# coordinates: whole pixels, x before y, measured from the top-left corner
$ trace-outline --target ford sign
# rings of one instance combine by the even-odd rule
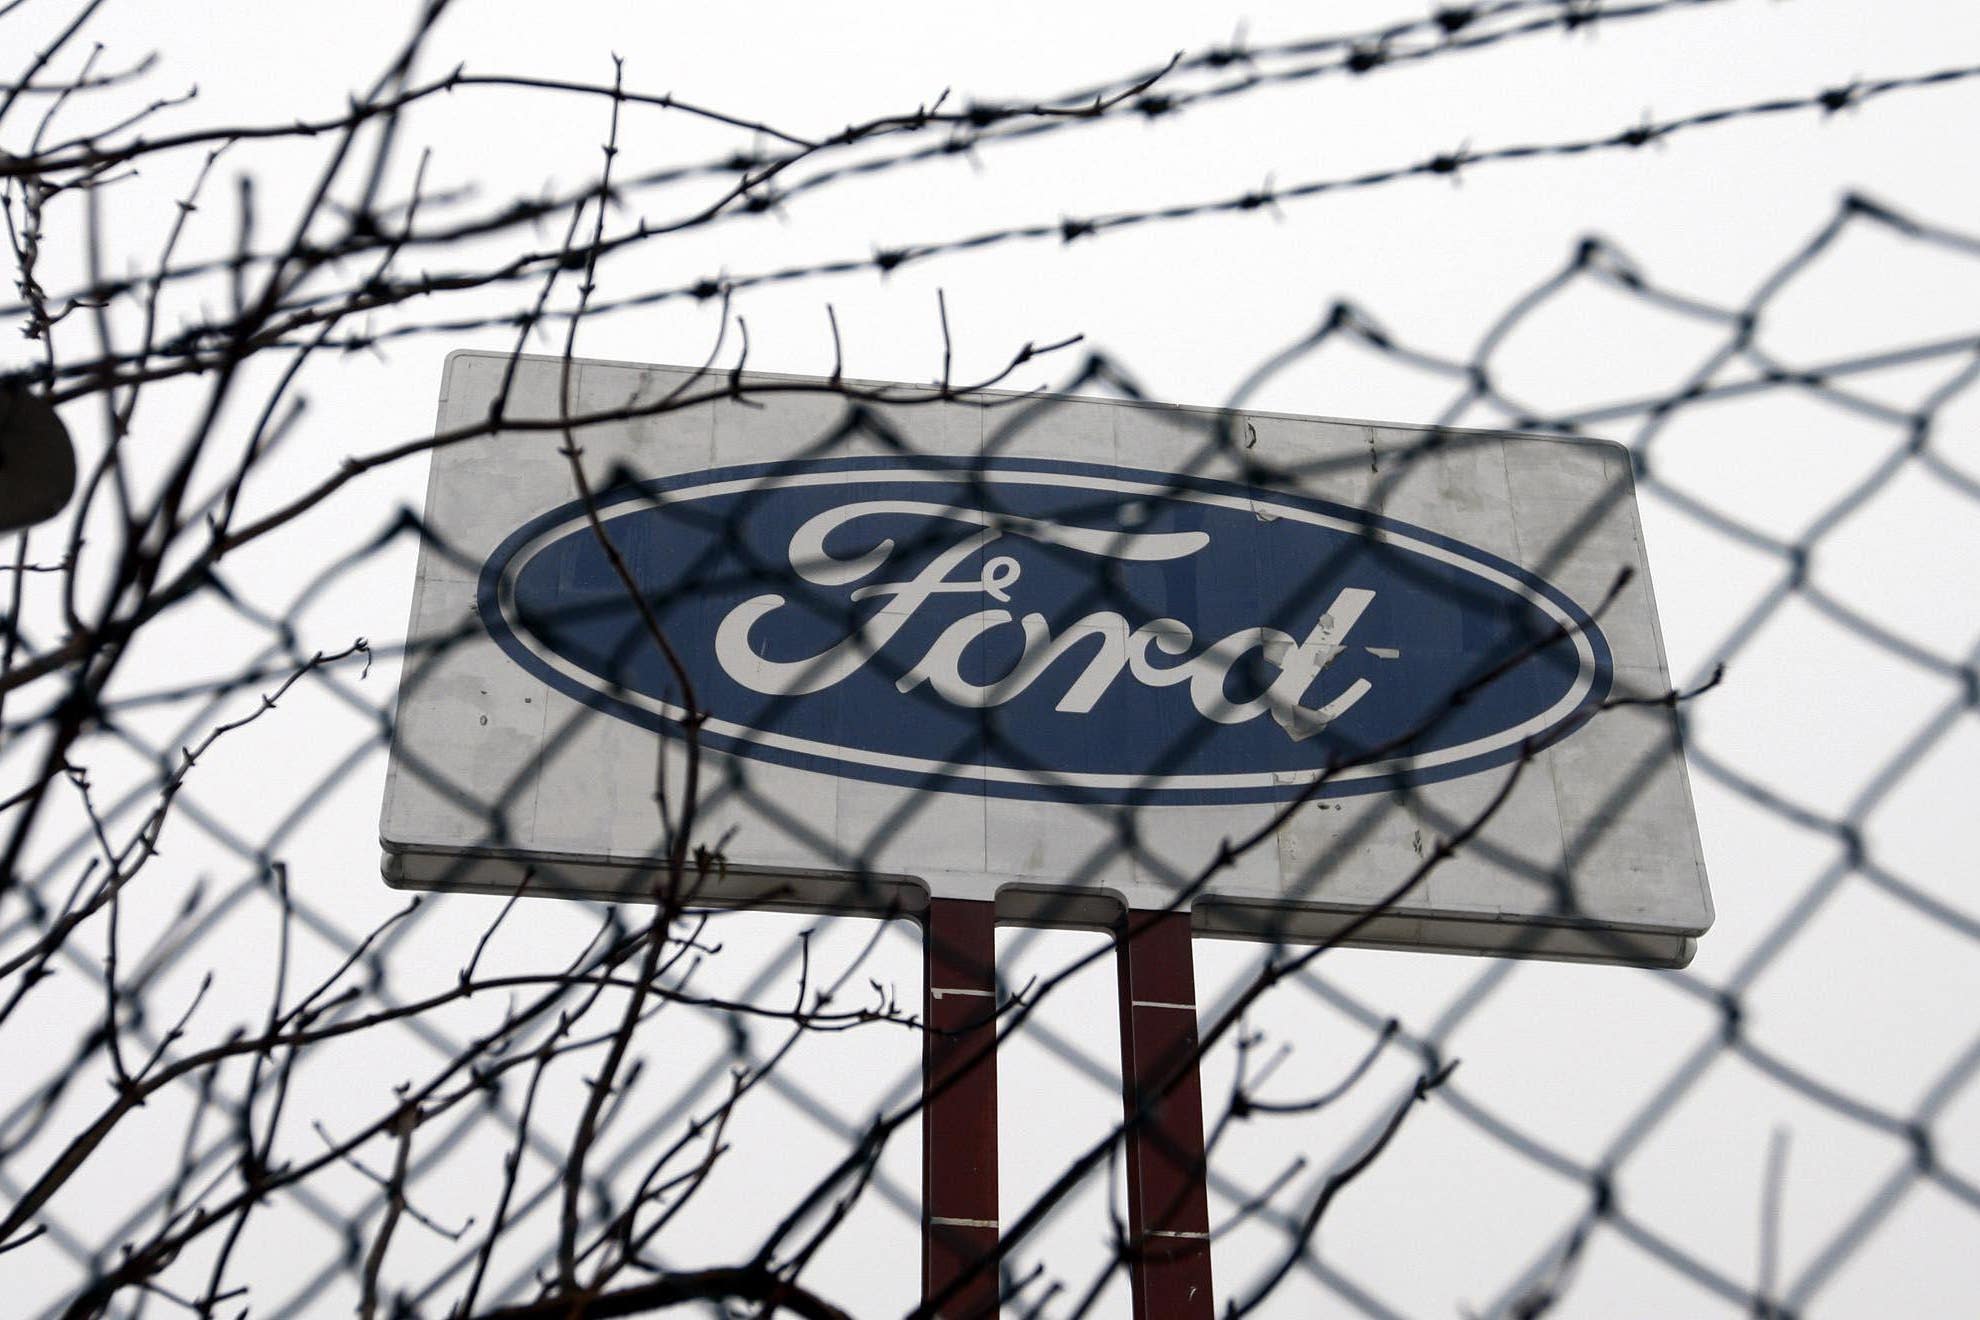
[[[1509,761],[1572,731],[1610,691],[1610,648],[1584,608],[1531,572],[1463,542],[1350,508],[1250,487],[1109,466],[1049,461],[860,458],[723,469],[620,489],[602,503],[603,524],[689,679],[707,745],[742,756],[887,783],[1063,801],[1239,802],[1357,793],[1465,775]],[[510,657],[571,698],[648,728],[677,731],[688,710],[681,685],[607,557],[580,502],[532,518],[498,547],[480,573],[479,617]]]
[[[948,898],[993,904],[1000,921],[1104,927],[1126,911],[1187,907],[1198,934],[1682,966],[1712,915],[1703,869],[1626,450],[1587,438],[1417,428],[1055,395],[935,397],[925,387],[869,385],[859,406],[828,380],[459,351],[448,359],[438,427],[474,431],[499,397],[505,430],[434,451],[380,830],[386,879],[399,887],[534,895],[649,897],[694,771],[693,845],[714,861],[694,878],[694,905],[900,915]],[[589,497],[574,484],[566,438],[576,440]],[[1422,883],[1396,888],[1435,855]]]

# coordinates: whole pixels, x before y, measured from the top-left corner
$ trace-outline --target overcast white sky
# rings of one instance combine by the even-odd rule
[[[1980,921],[1972,825],[1980,732],[1955,680],[1904,660],[1793,600],[1735,652],[1725,685],[1693,710],[1693,785],[1718,919],[1683,975],[1376,952],[1332,953],[1255,1020],[1291,1053],[1272,1085],[1287,1098],[1324,1091],[1391,1015],[1462,1063],[1452,1085],[1329,1215],[1313,1260],[1265,1308],[1268,1315],[1488,1313],[1549,1259],[1589,1202],[1588,1188],[1489,1133],[1501,1121],[1582,1166],[1617,1158],[1617,1202],[1643,1234],[1600,1227],[1557,1313],[1589,1317],[1744,1314],[1656,1256],[1661,1242],[1740,1282],[1758,1278],[1767,1152],[1784,1135],[1777,1285],[1811,1285],[1810,1315],[1967,1315],[1980,1295],[1980,1210],[1910,1181],[1851,1253],[1830,1251],[1914,1152],[1712,1046],[1722,1026],[1709,995],[1736,984],[1752,1040],[1842,1098],[1907,1117],[1980,1035],[1980,965],[1972,940],[1853,875],[1822,885],[1840,845],[1729,789],[1720,770],[1813,814],[1842,815],[1893,757],[1905,773],[1862,824],[1875,861],[1935,901]],[[1226,217],[1158,224],[1068,246],[1044,241],[740,293],[753,368],[827,372],[833,304],[851,375],[925,381],[941,370],[936,289],[947,296],[959,377],[990,373],[1022,343],[1082,334],[1160,400],[1214,405],[1344,297],[1412,349],[1466,361],[1499,317],[1599,233],[1660,288],[1716,306],[1742,304],[1856,192],[1929,224],[1980,231],[1979,82],[1898,94],[1827,118],[1807,112],[1694,131],[1647,150],[1498,164]],[[799,197],[775,215],[636,250],[601,267],[602,298],[1076,215],[1162,206],[1409,164],[1440,152],[1575,140],[1658,118],[1980,61],[1980,9],[1964,0],[1734,0],[1382,72],[1273,87],[1162,119],[1069,130]],[[464,2],[444,22],[424,67],[607,81],[617,52],[628,82],[809,133],[933,101],[1036,99],[1161,64],[1176,50],[1354,31],[1425,13],[1424,5],[564,4]],[[1905,430],[1804,390],[1778,389],[1679,413],[1654,438],[1641,512],[1674,678],[1707,674],[1786,567],[1696,515],[1700,505],[1789,542],[1904,443]],[[405,6],[110,2],[90,30],[113,65],[160,55],[130,104],[199,87],[161,129],[333,113],[404,36]],[[378,881],[375,826],[384,765],[374,722],[313,687],[206,765],[190,791],[197,810],[253,842],[277,830],[297,893],[357,933],[404,901]],[[919,1042],[904,1030],[809,1042],[741,1124],[705,1214],[662,1250],[671,1264],[716,1264],[742,1252],[875,1107],[914,1084]],[[1971,666],[1980,636],[1980,504],[1913,461],[1822,542],[1811,574],[1830,594],[1925,652]],[[1759,340],[1777,360],[1803,366],[1980,333],[1980,250],[1952,251],[1861,223],[1768,301]],[[1490,359],[1494,381],[1543,417],[1669,393],[1723,341],[1725,328],[1587,281],[1527,316]],[[1064,989],[1002,1059],[1005,1207],[1021,1208],[1071,1151],[1118,1117],[1112,974],[1104,964]],[[293,616],[305,651],[404,636],[413,550],[403,541],[290,610],[302,583],[423,496],[419,460],[380,472],[235,568],[232,581],[260,610]],[[594,100],[465,90],[408,117],[407,147],[432,149],[427,184],[495,203],[593,177],[606,116]],[[428,427],[447,351],[514,346],[505,330],[419,336],[311,368],[285,487]],[[1280,1202],[1292,1209],[1413,1080],[1420,1060],[1394,1047],[1350,1098],[1311,1117],[1239,1126],[1218,1158],[1212,1212],[1219,1222],[1296,1158],[1306,1163]],[[1339,345],[1271,379],[1252,407],[1389,421],[1503,425],[1502,411],[1455,407],[1463,381]],[[885,1161],[881,1189],[806,1279],[859,1316],[900,1313],[915,1301],[916,1136]],[[262,234],[279,234],[318,160],[289,143],[225,156],[186,252],[225,253],[236,236],[232,176],[253,174]],[[153,637],[125,677],[131,691],[232,672],[265,639],[204,604]],[[254,1314],[345,1314],[349,1283],[293,1297],[336,1243],[299,1216],[240,1268]],[[716,328],[714,309],[675,301],[595,320],[578,339],[582,356],[671,363],[700,361]],[[158,157],[107,193],[110,270],[147,263],[199,158]],[[250,903],[220,921],[206,946],[225,974],[201,1030],[215,1039],[262,994],[269,914]],[[648,1043],[643,1115],[687,1095],[728,1043],[722,1024],[678,1014]],[[397,989],[449,982],[490,913],[482,899],[452,899],[393,954]],[[429,1056],[411,1039],[350,1061],[298,1098],[313,1118],[372,1111]],[[624,177],[748,145],[749,136],[629,108],[617,168]],[[186,819],[131,921],[162,920],[197,879],[227,889],[247,865]],[[74,1225],[97,1223],[178,1131],[169,1109],[55,1206]],[[1096,1186],[1025,1256],[1080,1291],[1103,1250],[1105,1204]],[[741,988],[812,922],[727,917],[709,985]],[[465,1139],[421,1208],[445,1222],[482,1212],[500,1132]],[[1931,1119],[1936,1158],[1980,1183],[1980,1082],[1966,1081]],[[1969,363],[1966,355],[1851,377],[1848,387],[1904,413]],[[583,942],[590,917],[541,901],[496,952],[520,962]],[[1970,392],[1938,414],[1930,445],[1969,482],[1980,481],[1980,399]],[[1218,1243],[1219,1296],[1234,1297],[1284,1240],[1280,1226],[1252,1221]],[[0,1037],[0,1056],[52,1068],[89,996],[79,987],[30,1032]],[[0,1257],[7,1293],[50,1298],[73,1275],[54,1241]],[[1006,934],[1014,983],[1064,964],[1090,937]],[[37,0],[0,20],[0,68],[43,40],[69,6]],[[1251,947],[1198,945],[1206,1013],[1257,964]],[[918,994],[918,939],[895,930],[859,971]],[[457,1249],[408,1232],[394,1269],[421,1278]],[[407,321],[514,310],[526,291],[409,311]],[[871,928],[840,921],[818,936],[825,961],[858,958]],[[398,667],[384,657],[346,691],[388,710]],[[164,394],[147,418],[168,451],[190,397]],[[51,271],[81,270],[75,216],[49,240]],[[1593,434],[1644,445],[1640,413],[1590,425]],[[1713,1058],[1681,1095],[1658,1092],[1696,1056]],[[1058,382],[1072,361],[1029,366],[1018,385]],[[1204,1083],[1214,1112],[1231,1064],[1220,1054]],[[646,194],[626,206],[666,215],[682,201]],[[135,721],[157,739],[176,725],[164,710]],[[1768,943],[1801,903],[1809,913],[1780,948]],[[330,792],[313,788],[348,753],[354,762]]]

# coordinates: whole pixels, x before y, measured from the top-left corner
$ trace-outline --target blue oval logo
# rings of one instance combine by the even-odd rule
[[[1027,459],[936,460],[881,457],[735,467],[619,488],[598,501],[605,526],[694,687],[705,747],[828,774],[943,791],[1083,802],[1252,802],[1364,792],[1476,773],[1572,732],[1607,696],[1613,667],[1605,638],[1581,607],[1532,573],[1475,547],[1362,510],[1236,484],[1093,464]],[[483,565],[477,601],[484,626],[515,661],[573,699],[650,729],[678,732],[686,713],[680,688],[576,501],[519,527]]]

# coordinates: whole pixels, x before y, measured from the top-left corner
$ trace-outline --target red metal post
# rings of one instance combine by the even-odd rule
[[[924,1067],[923,1298],[933,1300],[968,1270],[982,1264],[976,1275],[935,1312],[943,1320],[996,1320],[1000,1281],[995,1258],[999,1238],[996,1069],[995,922],[992,903],[934,898],[925,919],[926,1022]]]
[[[1117,954],[1123,1061],[1123,1089],[1128,1128],[1126,1146],[1129,1231],[1136,1248],[1130,1262],[1134,1320],[1214,1320],[1200,1075],[1194,1061],[1198,1042],[1190,919],[1186,913],[1129,913]]]

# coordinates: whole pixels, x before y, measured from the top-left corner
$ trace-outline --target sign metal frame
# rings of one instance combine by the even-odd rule
[[[1537,581],[1574,616],[1601,605],[1599,643],[1613,651],[1613,707],[1548,745],[1520,745],[1522,780],[1495,819],[1426,883],[1370,919],[1367,908],[1440,837],[1450,837],[1489,801],[1505,769],[1305,804],[1266,841],[1182,900],[1199,935],[1305,943],[1341,938],[1363,946],[1682,967],[1712,912],[1673,712],[1648,703],[1669,688],[1626,451],[1606,441],[1454,431],[1072,397],[990,393],[961,402],[868,406],[858,418],[822,379],[814,395],[787,388],[806,379],[747,372],[741,380],[783,387],[753,404],[729,397],[650,417],[637,415],[694,377],[690,369],[578,360],[571,364],[574,415],[633,414],[576,431],[590,471],[636,479],[648,493],[689,487],[708,471],[825,458],[872,466],[910,459],[953,465],[1098,463],[1176,477],[1175,489],[1228,502],[1251,490],[1259,520],[1366,509],[1370,525],[1463,549],[1482,565]],[[513,659],[475,618],[503,549],[574,498],[560,432],[539,425],[435,453],[410,633],[416,647],[403,683],[381,827],[384,876],[398,887],[636,899],[652,887],[652,731],[589,711]],[[704,828],[734,840],[723,865],[687,896],[695,905],[917,916],[936,898],[990,902],[1004,922],[1112,928],[1126,911],[1177,906],[1177,886],[1203,870],[1222,842],[1268,824],[1279,802],[1059,806],[835,778],[812,769],[733,757],[711,738],[705,783],[752,783],[707,807]],[[444,430],[482,420],[505,385],[507,418],[560,418],[564,359],[462,350],[449,357],[438,423]],[[1129,857],[1106,854],[1120,836],[1140,842]],[[509,815],[491,829],[483,808],[493,802]],[[424,661],[416,648],[437,637],[447,645]]]

